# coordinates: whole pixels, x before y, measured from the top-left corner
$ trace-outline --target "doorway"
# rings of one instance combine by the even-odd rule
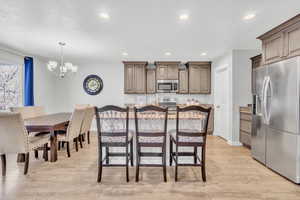
[[[215,82],[214,86],[215,96],[215,118],[214,125],[215,127],[214,134],[223,138],[228,141],[229,113],[229,80],[228,65],[224,65],[226,66],[217,67],[215,71]]]

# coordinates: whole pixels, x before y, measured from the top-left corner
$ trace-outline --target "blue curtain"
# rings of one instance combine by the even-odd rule
[[[24,106],[33,106],[34,104],[34,76],[33,72],[34,68],[33,63],[33,58],[31,57],[25,57],[24,60],[25,71],[24,86]]]

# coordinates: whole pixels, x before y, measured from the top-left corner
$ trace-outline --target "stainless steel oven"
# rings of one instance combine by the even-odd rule
[[[157,92],[162,93],[174,93],[178,92],[178,80],[157,80]]]

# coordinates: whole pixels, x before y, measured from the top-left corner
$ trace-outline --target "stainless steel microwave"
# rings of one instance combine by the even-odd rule
[[[160,93],[174,93],[178,92],[178,80],[157,80],[157,92]]]

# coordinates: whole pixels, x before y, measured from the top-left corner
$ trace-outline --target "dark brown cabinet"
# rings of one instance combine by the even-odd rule
[[[147,94],[154,94],[156,91],[156,70],[154,69],[147,69]]]
[[[157,61],[156,63],[155,61],[156,68],[157,80],[178,80],[178,71],[180,62],[175,62],[161,61]]]
[[[285,22],[264,34],[258,37],[262,42],[262,64],[268,64],[276,62],[292,57],[300,55],[300,14]]]
[[[255,72],[254,74],[255,69],[260,68],[258,67],[262,67],[262,55],[260,54],[251,58],[249,59],[251,59],[252,67],[252,75],[251,82],[252,94],[255,94],[256,93],[255,84],[256,77],[255,76]]]
[[[187,94],[189,91],[188,83],[189,81],[188,70],[186,69],[180,69],[179,72],[179,84],[178,93],[183,94]]]
[[[211,62],[188,62],[187,64],[189,72],[189,93],[194,94],[210,94],[211,92]]]
[[[127,94],[142,94],[146,93],[146,70],[147,62],[125,62],[124,60],[124,93]]]

